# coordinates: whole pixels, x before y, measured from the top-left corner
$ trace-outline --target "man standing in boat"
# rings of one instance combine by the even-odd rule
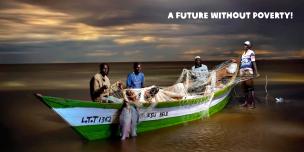
[[[110,90],[110,81],[108,77],[107,76],[109,72],[109,65],[105,63],[101,63],[99,67],[100,68],[100,72],[94,75],[95,76],[91,79],[90,86],[90,91],[91,97],[94,102],[107,102],[107,97],[109,96]]]
[[[240,76],[247,77],[255,77],[259,76],[255,60],[255,54],[253,50],[251,50],[252,46],[253,45],[249,42],[251,41],[245,41],[244,44],[244,51],[241,57],[240,68]],[[242,86],[245,96],[245,102],[240,106],[245,107],[249,106],[249,108],[255,108],[255,102],[254,95],[255,97],[254,90],[254,86],[253,79],[249,79],[242,82]]]
[[[141,72],[141,64],[137,62],[136,61],[133,65],[134,72],[128,74],[127,80],[126,82],[127,88],[143,88],[144,86],[144,74],[145,73]]]
[[[136,95],[131,90],[127,90],[125,94],[129,97],[128,99],[124,101],[124,105],[122,109],[122,111],[120,115],[120,126],[121,136],[121,140],[124,140],[129,137],[133,137],[137,136],[136,129],[137,131],[137,125],[139,122],[139,113],[138,109],[135,104],[131,103],[135,101]],[[128,74],[127,80],[126,82],[127,88],[132,89],[144,88],[144,75],[142,71],[141,73],[141,64],[137,62],[136,61],[133,65],[134,72]]]

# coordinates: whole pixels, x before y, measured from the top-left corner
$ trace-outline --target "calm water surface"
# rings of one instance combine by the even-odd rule
[[[135,138],[122,142],[116,139],[88,142],[84,140],[56,114],[33,96],[36,91],[46,95],[76,99],[89,100],[88,84],[89,80],[98,70],[98,64],[48,64],[26,65],[0,65],[0,109],[1,113],[0,117],[1,137],[1,151],[126,151],[165,151],[244,151],[248,152],[255,151],[303,151],[304,135],[304,67],[304,60],[294,60],[292,61],[259,61],[258,65],[261,75],[255,82],[255,86],[257,97],[257,108],[253,110],[239,108],[242,94],[237,86],[232,92],[233,97],[224,110],[211,117],[176,126],[140,134]],[[165,62],[163,63],[143,63],[143,67],[146,77],[146,85],[153,85],[167,86],[173,84],[179,76],[182,68],[189,68],[192,62]],[[110,77],[112,81],[121,80],[125,81],[127,73],[132,70],[132,63],[112,63],[110,67]],[[268,79],[268,95],[266,101],[265,84],[266,74]],[[276,103],[274,97],[282,97],[286,100],[282,103]],[[207,62],[208,67],[212,68],[220,62]]]

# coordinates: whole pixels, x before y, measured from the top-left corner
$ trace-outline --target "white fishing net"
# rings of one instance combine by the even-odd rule
[[[181,107],[185,108],[184,105],[188,106],[188,105],[183,103],[187,103],[190,99],[192,104],[189,107],[197,102],[200,108],[199,111],[201,118],[208,118],[210,113],[210,108],[215,100],[214,98],[217,91],[222,89],[227,86],[236,84],[242,81],[245,81],[253,77],[251,76],[247,75],[238,76],[238,64],[230,61],[226,61],[218,65],[210,71],[198,73],[187,69],[183,69],[176,83],[172,85],[167,87],[151,86],[139,89],[126,89],[122,90],[118,89],[118,83],[116,83],[111,86],[112,94],[112,102],[120,102],[126,101],[127,105],[132,102],[136,106],[130,106],[136,109],[137,115],[129,114],[132,118],[139,120],[135,123],[137,124],[139,122],[149,118],[149,114],[156,114],[158,112],[155,107],[161,102],[173,102],[175,101],[182,106]],[[124,120],[127,118],[123,116],[119,119]],[[186,119],[184,116],[182,119]],[[180,106],[175,106],[178,108]],[[204,102],[200,101],[204,100]]]
[[[217,66],[213,69],[207,72],[203,72],[199,73],[187,69],[183,69],[176,83],[171,86],[161,88],[157,86],[152,86],[139,89],[125,89],[123,92],[125,100],[132,102],[148,103],[177,101],[183,101],[183,99],[191,99],[200,97],[205,96],[211,97],[214,92],[224,87],[229,84],[234,83],[234,79],[236,78],[238,65],[234,63],[227,61]]]

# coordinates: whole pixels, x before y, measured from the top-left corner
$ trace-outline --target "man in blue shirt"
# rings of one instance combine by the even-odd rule
[[[144,86],[144,74],[145,73],[141,72],[141,64],[137,62],[136,62],[133,64],[134,72],[128,74],[127,81],[126,80],[127,88],[143,88]]]

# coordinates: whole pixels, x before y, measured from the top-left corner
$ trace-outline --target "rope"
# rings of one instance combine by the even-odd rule
[[[268,78],[266,74],[265,87],[265,91],[267,95],[268,93],[267,87],[268,83]]]

